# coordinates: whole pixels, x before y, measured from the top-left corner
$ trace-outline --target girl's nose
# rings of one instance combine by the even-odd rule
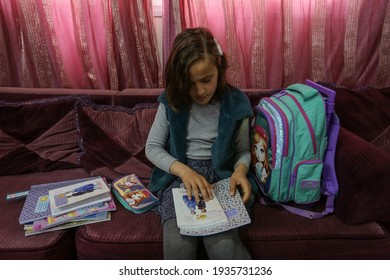
[[[205,92],[204,87],[200,84],[196,84],[195,87],[196,94],[201,95]]]

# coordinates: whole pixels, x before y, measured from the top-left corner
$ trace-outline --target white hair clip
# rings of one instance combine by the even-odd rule
[[[221,47],[215,37],[214,36],[214,41],[218,51],[219,55],[222,56],[223,55],[223,51],[222,51]]]

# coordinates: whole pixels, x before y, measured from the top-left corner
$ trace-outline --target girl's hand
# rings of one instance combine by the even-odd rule
[[[213,199],[212,194],[212,185],[202,176],[186,165],[176,160],[170,167],[170,172],[174,175],[178,176],[182,179],[183,183],[186,188],[188,197],[190,200],[194,195],[196,202],[200,201],[200,194],[206,202],[211,199]]]
[[[249,202],[251,195],[251,185],[247,178],[246,174],[247,172],[247,167],[243,164],[239,164],[236,168],[230,179],[230,193],[231,195],[235,195],[236,190],[237,186],[240,186],[242,190],[242,198],[244,203],[245,203]]]

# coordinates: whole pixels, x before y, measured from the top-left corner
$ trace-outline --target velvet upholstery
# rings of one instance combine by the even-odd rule
[[[79,168],[77,169],[58,170],[43,172],[0,176],[0,203],[1,207],[0,216],[0,259],[73,259],[77,258],[74,238],[75,230],[49,232],[44,234],[25,237],[23,227],[18,221],[24,203],[24,199],[6,201],[7,194],[28,190],[31,185],[59,181],[88,177],[90,175],[83,169]]]
[[[54,88],[34,88],[12,87],[0,87],[0,100],[7,102],[21,102],[58,97],[71,96],[80,95],[84,95],[90,97],[96,104],[109,105],[116,103],[116,98],[119,92],[115,90],[85,89]]]
[[[362,223],[371,221],[390,222],[390,153],[386,152],[356,135],[341,127],[340,131],[336,153],[335,167],[339,183],[342,186],[337,197],[335,207],[335,211],[342,221],[346,223]]]
[[[77,250],[79,259],[163,259],[162,238],[162,229],[160,217],[152,211],[142,214],[134,214],[119,205],[116,212],[113,213],[111,221],[107,223],[95,224],[81,227],[77,230],[76,239]]]
[[[252,220],[251,224],[240,229],[240,234],[243,241],[246,245],[254,259],[315,259],[319,260],[324,259],[389,259],[390,238],[389,233],[383,226],[375,222],[366,223],[357,225],[349,225],[342,222],[337,215],[332,215],[326,216],[320,219],[309,219],[298,216],[288,212],[279,206],[265,206],[260,203],[256,203],[253,207],[250,214]]]
[[[390,216],[390,174],[388,170],[390,170],[390,88],[375,89],[371,88],[350,89],[342,87],[335,87],[336,95],[335,110],[340,120],[341,126],[337,147],[335,164],[338,179],[341,186],[336,202],[335,211],[342,221],[346,223],[363,223],[369,221],[390,222]]]
[[[8,116],[0,118],[0,175],[14,174],[18,174],[30,172],[40,172],[44,171],[68,168],[74,168],[78,166],[79,143],[80,139],[77,127],[77,107],[82,98],[76,97],[59,97],[47,99],[14,103],[0,102],[0,109],[3,116]]]
[[[389,153],[390,153],[390,124],[389,124],[384,131],[371,141],[371,145],[372,144],[376,146]],[[389,109],[390,111],[390,108]]]
[[[148,135],[149,129],[154,120],[158,104],[141,104],[131,109],[120,106],[114,106],[96,105],[92,103],[88,103],[81,107],[79,113],[79,124],[80,134],[82,138],[82,150],[80,154],[80,160],[82,165],[94,176],[103,176],[108,179],[112,180],[120,176],[136,172],[139,177],[144,178],[149,178],[152,165],[146,158],[145,153],[145,143]]]
[[[336,99],[335,110],[339,118],[340,118],[341,126],[369,142],[374,140],[387,130],[388,132],[390,125],[390,88],[377,89],[373,88],[350,89],[341,87],[335,87]]]

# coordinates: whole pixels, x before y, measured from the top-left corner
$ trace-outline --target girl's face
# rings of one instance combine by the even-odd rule
[[[260,141],[254,145],[255,147],[255,151],[256,157],[259,162],[264,162],[265,160],[265,149],[262,141]]]
[[[200,59],[192,63],[192,64],[189,68],[189,73],[191,85],[189,95],[193,102],[199,105],[203,105],[208,104],[214,95],[217,87],[218,81],[218,70],[215,64],[212,63],[210,59]]]
[[[141,193],[135,193],[131,195],[131,198],[135,200],[139,200],[143,198],[145,196]]]

